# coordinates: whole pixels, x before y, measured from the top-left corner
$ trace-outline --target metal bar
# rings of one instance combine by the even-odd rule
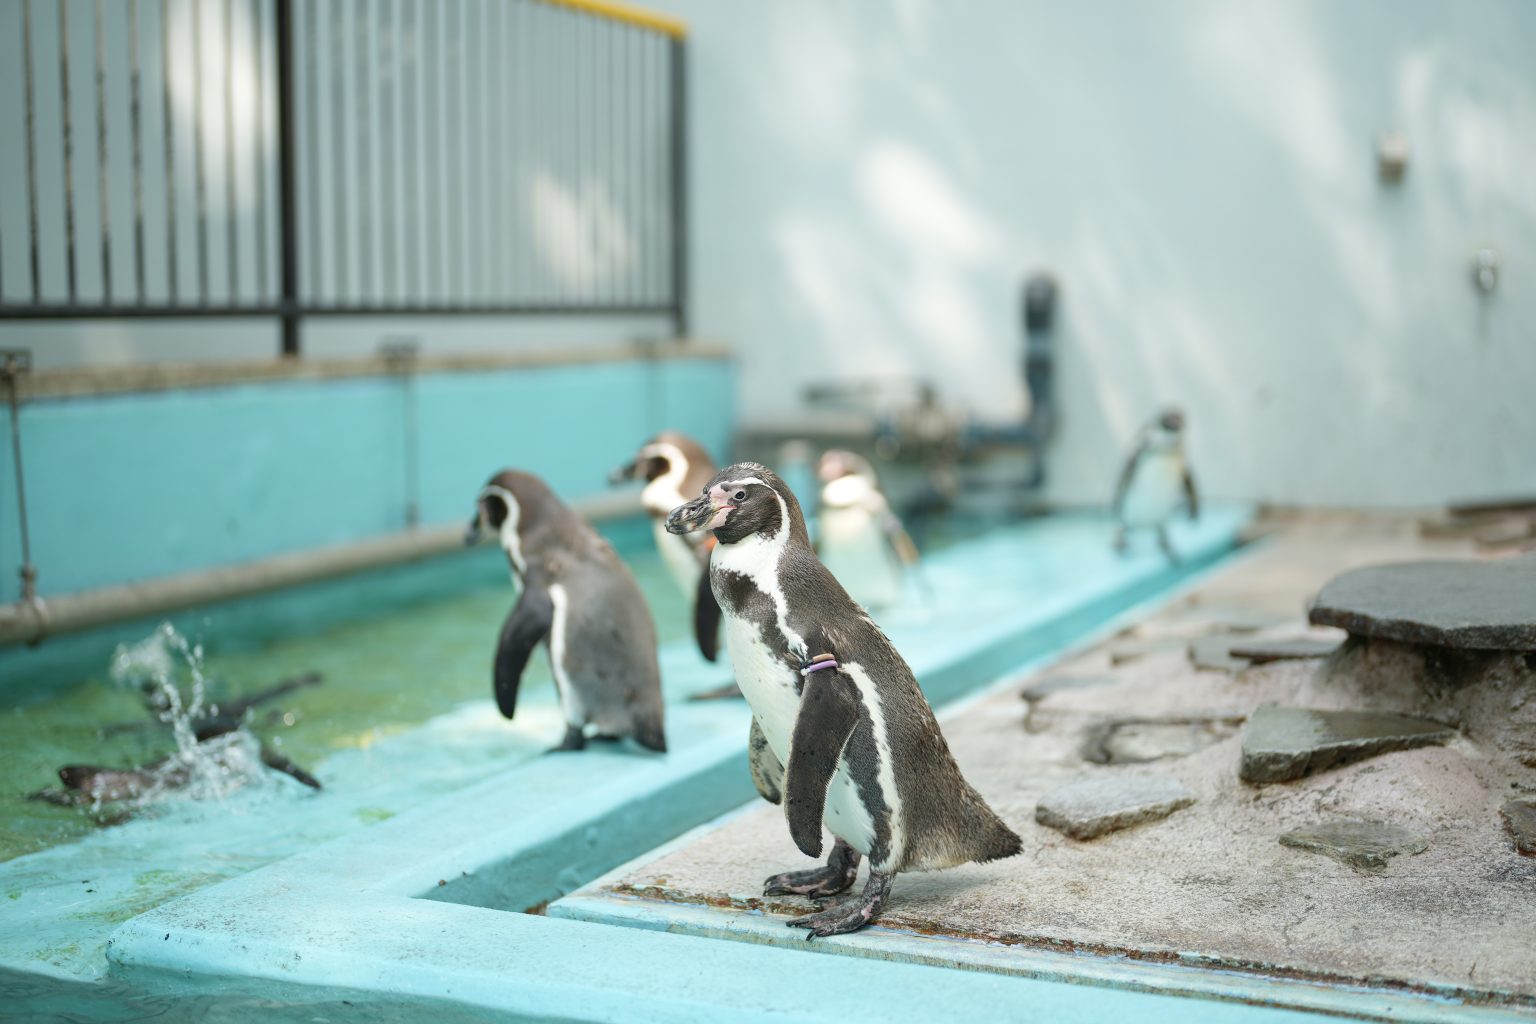
[[[394,172],[398,162],[396,120],[400,61],[391,0],[380,0],[378,25],[375,35],[379,97],[380,200],[378,204],[380,236],[380,296],[399,295],[397,236],[399,204],[395,193],[397,176]]]
[[[431,75],[424,75],[425,84],[429,86],[430,98],[424,97],[424,125],[431,125],[431,145],[426,147],[432,158],[427,167],[432,172],[426,183],[426,194],[437,208],[437,219],[427,218],[423,209],[424,222],[430,229],[432,253],[427,266],[436,272],[423,292],[427,301],[440,300],[446,288],[446,261],[445,257],[447,221],[446,212],[446,143],[443,120],[440,116],[443,90],[443,16],[441,7],[429,3],[423,7],[423,24],[434,29],[430,36],[428,49],[432,62]]]
[[[449,3],[447,13],[452,16],[452,31],[446,27],[450,23],[445,20],[444,41],[445,49],[451,45],[453,58],[445,63],[452,69],[452,80],[445,84],[446,118],[449,134],[457,149],[451,195],[456,207],[453,240],[449,253],[454,271],[452,278],[462,289],[467,287],[468,225],[469,162],[467,121],[464,116],[466,48],[464,42],[465,26],[461,3]],[[452,301],[447,293],[442,296],[445,302]],[[452,91],[456,87],[457,97]]]
[[[356,293],[359,299],[365,299],[371,292],[374,259],[373,226],[375,208],[372,172],[369,96],[372,82],[377,80],[375,68],[371,67],[372,36],[367,27],[369,4],[366,0],[353,8],[353,31],[348,34],[354,46],[356,116],[347,120],[356,126],[356,178],[358,254],[357,283]]]
[[[100,219],[101,251],[104,299],[110,303],[112,295],[110,214],[108,188],[108,160],[105,82],[105,56],[102,0],[96,0],[94,7],[95,95],[98,153],[98,185],[100,196]]]
[[[228,289],[229,301],[234,302],[239,293],[238,266],[238,231],[235,146],[235,107],[233,95],[234,78],[233,39],[233,0],[225,0],[223,18],[225,123],[223,129],[226,144],[225,183],[227,231]]]
[[[21,596],[23,602],[35,602],[37,571],[31,560],[29,524],[24,479],[19,411],[20,407],[19,376],[30,369],[30,353],[25,350],[17,351],[13,350],[0,353],[0,377],[7,383],[10,422],[22,563],[19,570],[22,585]]]
[[[673,37],[669,42],[672,78],[670,137],[671,149],[672,290],[675,331],[679,339],[686,338],[689,330],[688,294],[687,107],[686,45],[681,37]]]
[[[402,44],[407,37],[411,45],[409,104],[402,100],[402,135],[408,162],[401,170],[409,169],[410,188],[403,190],[402,217],[403,233],[409,242],[405,246],[405,280],[409,282],[409,288],[402,286],[399,295],[423,294],[422,263],[421,258],[427,235],[425,204],[422,200],[421,187],[424,177],[424,148],[418,144],[423,105],[422,91],[423,87],[421,32],[421,17],[405,18],[407,12],[420,13],[415,0],[400,0],[406,6],[402,11]]]
[[[173,303],[177,300],[179,270],[178,255],[175,192],[174,123],[171,95],[172,88],[171,77],[169,0],[160,0],[162,81],[162,112],[164,139],[167,236],[168,296]]]
[[[192,0],[193,62],[192,99],[193,119],[194,169],[197,222],[199,303],[207,305],[209,301],[208,258],[207,194],[203,138],[204,112],[202,90],[203,62],[201,20],[202,0]]]
[[[31,20],[31,0],[23,0],[23,47],[29,226],[29,253],[33,303],[41,302],[40,251],[36,161],[34,79]]]
[[[429,316],[564,315],[596,316],[619,315],[670,315],[676,308],[669,302],[616,305],[586,305],[545,302],[539,303],[445,305],[435,302],[391,305],[300,305],[291,307],[283,303],[257,303],[244,306],[180,305],[134,305],[110,307],[95,305],[0,305],[0,321],[59,319],[63,320],[134,319],[200,319],[282,315],[289,309],[304,316]]]
[[[128,0],[130,32],[130,119],[132,176],[133,180],[135,280],[136,293],[140,304],[146,300],[146,279],[143,201],[141,88],[140,51],[140,26],[138,14],[138,0]]]
[[[310,0],[305,5],[306,16],[305,89],[306,111],[306,157],[309,187],[307,191],[308,215],[305,222],[309,233],[309,294],[312,298],[321,295],[321,231],[320,198],[322,193],[319,148],[320,144],[318,127],[321,89],[319,81],[318,40],[318,2]],[[280,65],[279,83],[284,73]],[[288,43],[291,53],[292,41],[291,36]]]
[[[258,143],[253,147],[254,159],[256,202],[256,293],[259,300],[268,297],[268,205],[266,183],[266,164],[268,151],[266,81],[268,70],[264,9],[264,0],[250,0],[256,57],[254,62],[255,112]]]
[[[278,311],[281,318],[281,354],[286,357],[299,356],[299,333],[297,189],[294,112],[292,0],[275,0],[274,28],[277,63],[278,144],[280,219],[279,237],[281,248],[281,293]]]
[[[61,99],[61,110],[63,141],[63,184],[65,203],[66,252],[66,265],[69,299],[73,303],[77,296],[77,284],[74,209],[72,132],[72,114],[70,106],[67,2],[58,2],[59,28]]]
[[[346,4],[337,0],[332,0],[329,9],[331,13],[330,34],[330,80],[333,117],[330,126],[333,148],[333,163],[330,177],[331,187],[326,198],[334,210],[334,241],[332,255],[336,296],[340,299],[354,294],[348,286],[347,192],[343,184],[347,179],[347,120],[345,116],[346,52],[347,46],[345,28]]]

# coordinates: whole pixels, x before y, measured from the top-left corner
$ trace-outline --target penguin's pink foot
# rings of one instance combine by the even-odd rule
[[[853,885],[858,872],[859,854],[841,840],[837,840],[827,864],[818,868],[777,874],[764,881],[764,896],[799,895],[815,898],[828,897],[844,891]]]
[[[787,921],[787,926],[808,929],[807,940],[857,931],[878,917],[895,876],[872,871],[862,892],[858,895],[842,900],[818,912]]]

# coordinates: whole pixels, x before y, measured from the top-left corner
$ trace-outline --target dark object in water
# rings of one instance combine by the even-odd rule
[[[69,807],[89,806],[135,799],[153,790],[174,791],[192,782],[192,773],[184,766],[163,770],[170,758],[162,758],[144,765],[121,769],[92,765],[65,765],[58,773],[63,788],[41,790],[28,795],[28,799]],[[243,725],[248,712],[256,706],[306,686],[318,685],[323,678],[318,672],[308,672],[284,680],[251,696],[217,707],[217,713],[193,720],[193,732],[198,745],[234,732]],[[263,764],[315,790],[324,788],[315,777],[266,743],[260,742],[260,757]],[[121,724],[104,730],[109,734],[140,728],[139,724]],[[161,714],[164,710],[146,692],[146,703],[152,713]]]

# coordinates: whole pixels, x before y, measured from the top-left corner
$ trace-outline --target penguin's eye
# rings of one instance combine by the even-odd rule
[[[746,494],[745,490],[738,490],[733,497],[733,500],[740,501],[744,500],[746,498]]]

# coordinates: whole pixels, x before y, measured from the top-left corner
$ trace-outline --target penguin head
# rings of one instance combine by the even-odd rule
[[[1183,442],[1185,422],[1183,411],[1175,407],[1170,407],[1162,412],[1146,429],[1146,435],[1149,445],[1153,450],[1168,451],[1179,449]]]
[[[620,466],[609,474],[609,484],[614,485],[641,478],[646,484],[642,494],[642,503],[653,516],[664,516],[714,472],[712,461],[700,445],[685,435],[674,431],[666,431],[647,442],[630,462]]]
[[[710,480],[699,497],[672,510],[666,522],[667,531],[676,534],[685,534],[704,529],[712,530],[720,543],[737,543],[751,536],[775,537],[785,530],[809,543],[801,509],[791,490],[778,476],[764,466],[748,462],[727,467]]]
[[[474,544],[488,536],[496,536],[520,573],[524,570],[521,537],[529,531],[531,524],[545,514],[542,510],[558,504],[558,500],[540,479],[530,474],[514,470],[504,470],[493,476],[482,489],[477,498],[475,513],[466,529],[465,544]]]

